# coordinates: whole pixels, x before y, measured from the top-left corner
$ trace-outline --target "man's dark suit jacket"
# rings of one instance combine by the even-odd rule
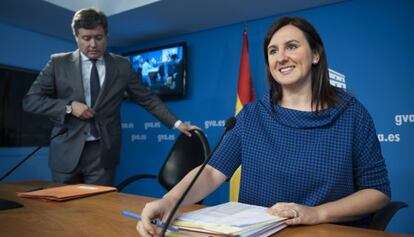
[[[48,63],[38,76],[23,100],[23,109],[29,112],[45,115],[55,123],[50,136],[57,133],[63,126],[67,126],[68,132],[51,140],[49,155],[49,165],[51,169],[60,172],[68,173],[74,170],[79,161],[85,142],[89,122],[66,114],[65,106],[71,101],[79,101],[86,104],[81,73],[80,52],[77,50],[73,52],[52,55]],[[165,125],[171,129],[177,119],[168,109],[161,100],[139,81],[128,59],[114,54],[106,53],[104,57],[106,68],[106,74],[105,79],[94,107],[96,114],[95,120],[101,136],[100,149],[102,165],[106,168],[114,168],[119,161],[121,142],[121,131],[120,110],[125,91],[129,94],[130,98],[155,116]]]

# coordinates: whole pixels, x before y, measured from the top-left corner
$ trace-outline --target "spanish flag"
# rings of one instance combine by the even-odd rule
[[[253,87],[252,79],[249,60],[248,45],[248,39],[247,32],[245,29],[243,32],[243,42],[242,49],[240,66],[238,83],[237,98],[236,102],[235,115],[243,108],[243,106],[254,100],[255,98]],[[238,201],[240,181],[241,169],[241,165],[233,175],[230,181],[230,198],[229,196],[230,201]]]

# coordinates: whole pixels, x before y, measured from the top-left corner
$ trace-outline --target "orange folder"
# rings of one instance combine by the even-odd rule
[[[16,196],[28,198],[42,199],[56,201],[64,201],[93,195],[101,193],[109,192],[118,190],[114,187],[85,184],[77,184],[75,185],[67,185],[58,187],[48,188],[36,191],[28,192],[18,192]]]

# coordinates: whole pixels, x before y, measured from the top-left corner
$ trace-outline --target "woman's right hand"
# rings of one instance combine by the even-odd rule
[[[151,221],[158,218],[164,223],[168,217],[171,211],[174,206],[176,201],[172,199],[166,198],[164,198],[147,203],[142,211],[141,216],[141,221],[138,221],[136,228],[140,236],[145,237],[151,237],[157,235],[156,229],[151,223]]]

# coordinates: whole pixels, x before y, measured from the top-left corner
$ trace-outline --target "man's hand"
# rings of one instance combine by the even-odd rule
[[[196,129],[201,130],[199,127],[192,125],[188,125],[184,123],[181,123],[178,127],[177,129],[181,131],[181,132],[185,134],[189,137],[191,137],[191,132],[189,132]]]
[[[73,115],[78,118],[85,120],[93,118],[95,115],[96,111],[85,104],[77,101],[73,101],[71,104],[72,110],[72,115]]]

